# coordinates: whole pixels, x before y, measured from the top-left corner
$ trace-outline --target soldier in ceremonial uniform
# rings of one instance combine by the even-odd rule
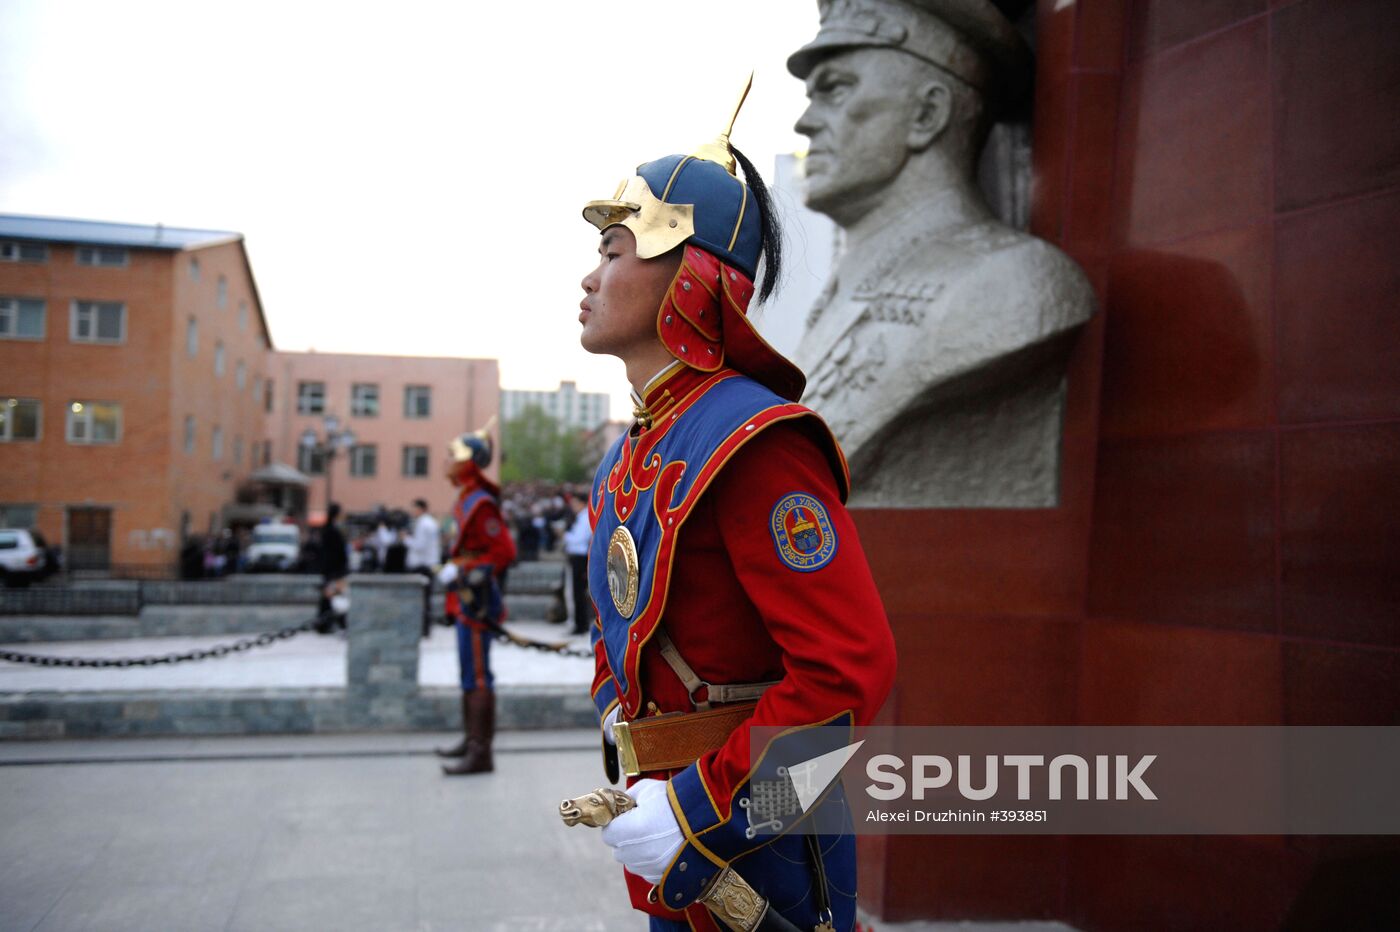
[[[623,867],[634,906],[650,914],[651,929],[721,929],[699,897],[730,866],[786,921],[802,929],[851,929],[855,922],[855,854],[852,834],[756,836],[750,830],[751,726],[864,726],[877,713],[894,681],[895,651],[888,623],[845,503],[848,479],[841,451],[820,418],[797,403],[805,382],[802,372],[766,344],[746,317],[761,254],[767,266],[760,298],[766,298],[779,271],[779,233],[762,179],[724,134],[692,155],[673,155],[645,163],[610,199],[588,203],[583,216],[600,229],[599,265],[582,280],[581,343],[587,351],[621,357],[633,388],[636,422],[605,456],[591,488],[590,590],[599,615],[591,632],[597,668],[592,691],[607,741],[620,738],[634,809],[621,813],[602,832]],[[653,718],[649,750],[634,745],[628,731]]]
[[[447,616],[455,620],[461,678],[464,736],[457,745],[437,750],[439,756],[459,759],[442,767],[446,775],[464,775],[493,771],[492,745],[495,723],[495,704],[489,647],[505,615],[501,581],[515,557],[515,547],[504,522],[499,505],[499,489],[482,471],[492,463],[493,446],[488,427],[453,439],[449,446],[448,478],[460,491],[453,510],[457,531],[448,561],[437,571],[436,578],[447,591]]]

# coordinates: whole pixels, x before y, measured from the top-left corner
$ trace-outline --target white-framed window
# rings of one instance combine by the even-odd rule
[[[247,375],[247,371],[245,363],[241,360],[236,363],[235,372],[235,378],[236,386],[240,391],[246,387]]]
[[[350,475],[357,477],[374,477],[377,472],[377,446],[373,444],[361,444],[350,447]]]
[[[216,305],[221,310],[227,308],[228,294],[228,283],[225,276],[220,275],[217,281],[216,292]]]
[[[237,323],[240,330],[246,330],[248,322],[248,304],[246,300],[240,300],[238,306]]]
[[[190,256],[188,266],[189,276],[192,281],[197,282],[200,280],[200,263],[197,257]]]
[[[0,297],[0,338],[11,339],[27,339],[42,340],[46,335],[46,306],[44,300],[13,297]]]
[[[215,426],[211,432],[211,451],[212,459],[216,461],[223,459],[223,433],[221,427]]]
[[[91,246],[78,246],[76,253],[77,263],[81,265],[103,267],[125,267],[128,263],[128,250],[121,247]]]
[[[325,412],[325,383],[318,381],[304,381],[297,384],[297,414],[320,414]]]
[[[319,448],[309,448],[299,446],[297,469],[306,475],[317,476],[324,474],[325,468],[325,459]]]
[[[214,356],[214,373],[216,377],[223,377],[226,368],[225,351],[222,341],[216,341]]]
[[[189,316],[187,320],[186,343],[187,356],[193,357],[197,355],[198,351],[198,320],[193,316]]]
[[[70,318],[70,340],[74,342],[118,344],[126,340],[126,308],[122,302],[104,302],[75,300],[71,303]]]
[[[405,386],[404,403],[404,414],[405,418],[420,419],[429,417],[431,412],[431,386],[415,385]]]
[[[232,457],[235,465],[241,466],[243,457],[243,438],[239,435],[235,435],[232,444]]]
[[[195,448],[196,436],[195,418],[191,415],[187,415],[184,420],[183,429],[183,449],[186,454],[192,454]]]
[[[86,401],[73,401],[68,406],[66,420],[66,439],[72,444],[102,444],[119,442],[121,435],[121,406],[115,403]]]
[[[0,399],[0,442],[38,441],[41,437],[42,425],[42,404],[38,400],[11,397]]]
[[[428,473],[429,450],[428,446],[412,445],[405,445],[402,452],[402,474],[407,477],[426,477]]]
[[[352,416],[363,417],[378,417],[380,408],[380,402],[379,385],[374,383],[354,383],[352,386],[350,412]]]
[[[45,244],[13,241],[0,242],[0,261],[11,262],[46,262],[48,258],[48,249]]]

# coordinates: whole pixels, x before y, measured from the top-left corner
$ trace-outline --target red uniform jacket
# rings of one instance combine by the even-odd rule
[[[463,486],[453,510],[458,529],[449,559],[458,566],[463,577],[473,568],[479,565],[488,565],[499,581],[516,559],[516,548],[501,514],[494,487],[483,481],[468,480]],[[457,593],[449,592],[447,596],[448,618],[466,619],[458,610]]]
[[[761,697],[750,724],[786,727],[824,724],[838,719],[858,727],[869,723],[884,702],[895,677],[895,651],[889,625],[850,516],[844,506],[844,475],[838,480],[826,451],[834,444],[815,417],[798,417],[770,423],[731,454],[687,517],[678,537],[662,622],[679,652],[705,683],[753,683],[782,680]],[[751,755],[748,728],[740,727],[719,750],[705,755],[693,765],[671,776],[671,803],[687,840],[676,862],[698,858],[720,867],[767,839],[746,840],[731,803],[749,778]],[[641,703],[623,718],[694,709],[690,696],[651,641],[643,645],[637,668]],[[822,532],[834,538],[835,550],[814,568],[803,566],[777,524],[798,493],[817,503],[827,520]],[[683,369],[648,392],[647,405],[659,425],[697,389],[704,391],[714,379],[691,369]],[[604,718],[617,701],[618,691],[602,638],[595,638],[596,673],[592,692]],[[687,906],[700,891],[690,882],[702,871],[669,871],[659,884],[667,907]],[[649,884],[628,874],[633,903],[640,909],[663,912],[645,904]],[[804,516],[800,507],[796,518],[787,518],[790,528]]]

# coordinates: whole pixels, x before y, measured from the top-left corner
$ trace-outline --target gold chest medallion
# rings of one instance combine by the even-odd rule
[[[606,567],[608,587],[615,608],[622,617],[630,618],[635,610],[638,595],[639,581],[638,556],[634,540],[626,527],[619,525],[613,533],[610,539],[607,555]]]

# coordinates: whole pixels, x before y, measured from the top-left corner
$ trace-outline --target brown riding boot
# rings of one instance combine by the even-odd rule
[[[494,691],[479,688],[467,694],[468,730],[469,737],[465,756],[456,764],[442,766],[445,775],[462,775],[493,772],[494,768],[492,756],[492,740],[494,735],[495,715]]]
[[[466,754],[471,742],[471,719],[469,710],[471,693],[464,692],[461,696],[461,700],[463,727],[463,738],[455,745],[445,748],[435,748],[435,754],[440,757],[449,758],[459,758]]]

